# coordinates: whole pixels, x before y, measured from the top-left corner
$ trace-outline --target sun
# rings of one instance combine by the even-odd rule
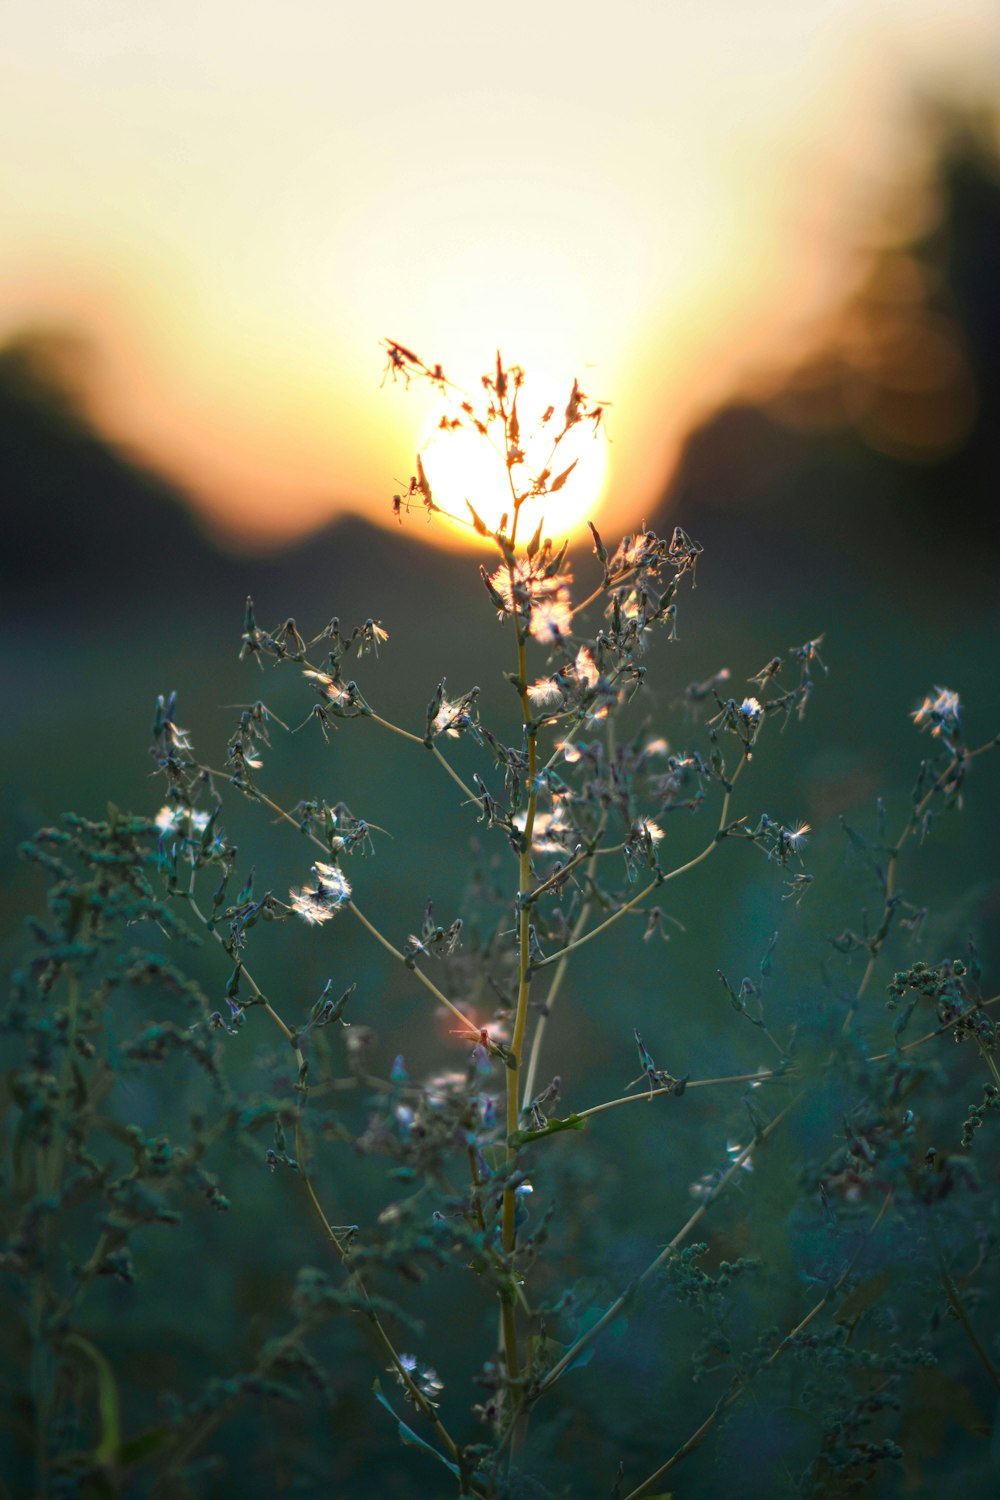
[[[529,537],[543,520],[545,533],[561,540],[585,528],[588,520],[595,519],[605,485],[607,466],[607,442],[603,421],[590,417],[564,432],[566,409],[574,388],[574,380],[532,370],[527,372],[516,399],[519,424],[518,455],[508,472],[503,447],[503,429],[498,420],[485,435],[477,429],[467,409],[465,394],[449,390],[432,412],[422,433],[418,452],[436,504],[442,508],[444,523],[455,537],[475,542],[477,536],[471,525],[470,505],[491,531],[499,529],[504,516],[512,517],[514,493],[529,491],[534,480],[548,470],[556,492],[523,500],[518,521],[518,536]]]

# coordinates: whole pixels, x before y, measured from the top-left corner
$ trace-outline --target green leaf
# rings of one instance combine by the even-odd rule
[[[432,1455],[448,1468],[453,1475],[459,1476],[459,1467],[445,1457],[441,1452],[423,1439],[398,1417],[391,1405],[382,1392],[380,1382],[376,1379],[373,1386],[373,1391],[377,1400],[397,1422],[400,1440],[405,1445],[421,1449]]]
[[[861,1283],[844,1298],[835,1314],[835,1321],[842,1323],[853,1322],[865,1311],[880,1298],[889,1285],[891,1278],[890,1272],[886,1271]]]
[[[576,1322],[573,1343],[577,1341],[601,1320],[607,1309],[594,1305],[581,1313]],[[585,1366],[591,1361],[597,1345],[592,1342],[574,1358],[567,1367],[567,1371]],[[609,1338],[619,1340],[623,1337],[628,1327],[628,1319],[620,1315],[616,1320],[608,1325],[606,1331]]]
[[[93,1460],[103,1467],[117,1462],[120,1445],[120,1411],[118,1390],[112,1368],[105,1355],[88,1340],[77,1334],[70,1334],[65,1341],[66,1345],[84,1354],[91,1362],[96,1372],[98,1403],[101,1431],[101,1437],[93,1452]]]
[[[581,1130],[585,1128],[586,1120],[577,1114],[572,1114],[562,1119],[550,1119],[544,1128],[539,1130],[520,1130],[512,1133],[508,1138],[508,1144],[515,1150],[527,1143],[567,1130]]]
[[[164,1446],[172,1438],[171,1430],[166,1427],[155,1427],[146,1429],[125,1440],[122,1444],[119,1453],[119,1466],[126,1467],[137,1464]]]

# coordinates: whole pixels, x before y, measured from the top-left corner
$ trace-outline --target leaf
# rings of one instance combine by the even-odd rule
[[[557,492],[563,487],[579,460],[575,460],[554,479],[549,487],[549,493],[552,494]]]
[[[564,1119],[550,1119],[544,1128],[536,1130],[519,1130],[511,1134],[508,1138],[508,1145],[515,1150],[528,1143],[567,1130],[581,1130],[585,1128],[586,1120],[577,1114],[572,1114]]]
[[[65,1341],[66,1345],[77,1350],[88,1358],[94,1367],[96,1375],[101,1434],[99,1441],[93,1452],[93,1461],[102,1466],[108,1466],[117,1462],[120,1445],[120,1411],[118,1390],[112,1368],[105,1355],[88,1340],[77,1334],[70,1334]]]
[[[595,1305],[585,1310],[577,1319],[573,1343],[577,1341],[602,1319],[607,1309]],[[589,1363],[595,1351],[596,1343],[592,1342],[577,1355],[567,1367],[567,1371],[582,1367]],[[608,1325],[607,1332],[608,1336],[614,1339],[622,1339],[628,1327],[628,1319],[620,1315],[616,1320]]]
[[[853,1322],[865,1311],[881,1297],[891,1281],[891,1272],[885,1271],[861,1283],[844,1298],[835,1314],[835,1321],[842,1323]]]
[[[152,1427],[144,1430],[127,1439],[122,1443],[119,1453],[119,1466],[126,1467],[137,1464],[164,1446],[173,1435],[168,1427]]]
[[[436,1458],[443,1464],[457,1477],[459,1476],[459,1467],[445,1457],[440,1451],[427,1442],[398,1417],[388,1400],[382,1393],[380,1382],[376,1379],[373,1385],[373,1391],[377,1400],[397,1422],[400,1441],[407,1446],[411,1446],[424,1450]]]
[[[466,504],[471,515],[473,527],[480,536],[486,537],[489,535],[489,531],[485,523],[475,510],[469,501],[466,498]]]

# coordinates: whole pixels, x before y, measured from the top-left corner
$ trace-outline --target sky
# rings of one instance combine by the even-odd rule
[[[859,243],[870,237],[887,185],[919,171],[915,102],[921,95],[994,98],[1000,72],[1000,16],[994,0],[626,0],[607,6],[549,0],[500,4],[243,0],[15,0],[5,8],[5,62],[0,104],[0,340],[26,330],[71,333],[90,405],[101,425],[123,445],[185,484],[212,530],[248,548],[303,533],[350,508],[392,525],[390,503],[435,422],[434,396],[384,379],[383,338],[399,340],[471,391],[497,352],[524,366],[542,402],[562,400],[574,378],[607,409],[607,445],[581,472],[564,524],[594,513],[612,528],[634,525],[659,496],[685,431],[749,369],[800,343],[849,283]]]

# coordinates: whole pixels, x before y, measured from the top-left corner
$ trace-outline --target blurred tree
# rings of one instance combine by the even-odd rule
[[[722,408],[691,436],[664,503],[699,534],[712,531],[713,514],[747,530],[747,545],[793,552],[804,542],[812,553],[819,537],[831,563],[853,562],[881,575],[926,579],[931,571],[942,585],[990,585],[1000,542],[996,513],[1000,468],[1000,288],[995,269],[1000,255],[1000,167],[995,144],[995,123],[943,115],[934,121],[927,184],[935,211],[917,231],[902,228],[912,191],[886,207],[886,231],[861,252],[862,269],[852,292],[819,332],[810,355]]]

